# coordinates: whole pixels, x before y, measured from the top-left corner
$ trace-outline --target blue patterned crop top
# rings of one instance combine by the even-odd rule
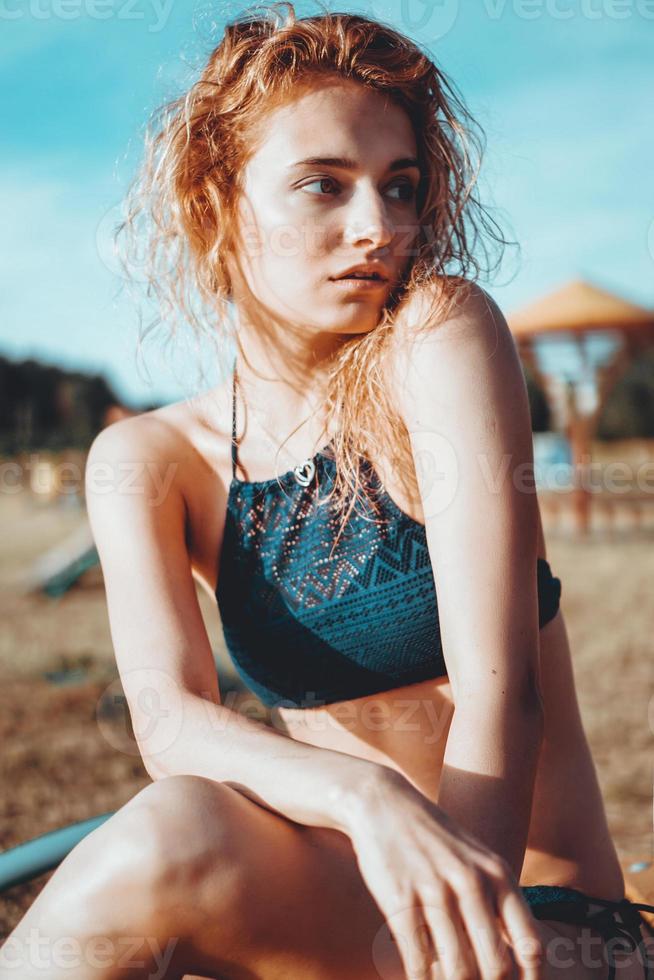
[[[332,501],[318,507],[313,505],[318,483],[322,500],[334,484],[335,462],[329,444],[302,466],[269,480],[246,482],[236,479],[236,380],[234,376],[232,426],[232,471],[216,594],[226,646],[237,672],[247,686],[265,705],[307,708],[375,693],[447,675],[440,637],[437,602],[425,527],[400,510],[383,487],[369,459],[362,462],[362,476],[369,481],[381,518],[374,519],[370,502],[353,507],[337,546],[329,557],[341,520]],[[538,557],[537,572],[540,628],[556,615],[562,583],[552,575],[548,561]]]

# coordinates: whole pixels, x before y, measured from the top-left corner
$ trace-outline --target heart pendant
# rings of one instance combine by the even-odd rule
[[[294,468],[295,479],[300,485],[305,487],[309,485],[315,473],[315,464],[312,459],[308,459],[302,464]]]

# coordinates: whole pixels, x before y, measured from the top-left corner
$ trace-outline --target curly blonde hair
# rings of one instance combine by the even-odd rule
[[[374,444],[391,462],[411,499],[417,499],[418,487],[408,432],[389,390],[384,368],[400,303],[419,291],[430,298],[430,310],[420,326],[442,322],[483,272],[473,250],[479,242],[488,261],[485,235],[501,246],[508,244],[474,194],[486,140],[450,80],[417,44],[390,26],[354,13],[327,12],[298,19],[292,2],[281,0],[248,8],[225,26],[222,38],[209,55],[200,76],[185,94],[155,110],[146,128],[144,160],[125,197],[126,215],[115,234],[127,236],[126,275],[130,276],[130,255],[137,253],[149,295],[156,296],[159,312],[144,331],[141,318],[138,346],[157,325],[171,320],[170,340],[177,333],[176,315],[189,324],[197,341],[209,331],[218,351],[219,363],[225,363],[228,344],[239,337],[228,312],[232,289],[227,260],[238,242],[236,218],[241,175],[255,143],[258,129],[272,108],[292,100],[302,86],[328,76],[354,81],[384,95],[406,111],[414,131],[423,175],[416,200],[418,229],[405,276],[388,298],[376,328],[363,334],[345,336],[328,369],[326,426],[337,420],[332,444],[337,473],[331,494],[342,507],[342,528],[362,490],[374,508],[374,498],[360,480],[360,462]],[[262,331],[274,313],[266,308],[260,317]],[[344,512],[348,491],[352,493],[349,510]],[[147,241],[142,245],[142,223]]]

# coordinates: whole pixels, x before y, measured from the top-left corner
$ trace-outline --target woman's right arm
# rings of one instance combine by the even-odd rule
[[[252,719],[222,704],[213,654],[200,610],[186,540],[186,509],[181,484],[193,451],[178,433],[159,417],[141,416],[112,424],[95,438],[87,459],[85,479],[87,508],[103,571],[113,646],[135,736],[146,770],[153,780],[173,774],[193,774],[228,783],[258,803],[298,823],[347,831],[350,809],[358,803],[370,781],[401,776],[387,767],[340,752],[301,743],[270,726]]]

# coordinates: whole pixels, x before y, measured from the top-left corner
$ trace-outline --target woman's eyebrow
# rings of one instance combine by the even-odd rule
[[[330,166],[343,169],[352,170],[357,169],[357,163],[353,160],[349,158],[339,157],[319,157],[315,156],[298,161],[290,165],[290,168],[296,168],[307,165],[312,166]],[[394,171],[412,168],[420,169],[419,163],[417,159],[413,157],[396,158],[388,167],[389,171]]]

